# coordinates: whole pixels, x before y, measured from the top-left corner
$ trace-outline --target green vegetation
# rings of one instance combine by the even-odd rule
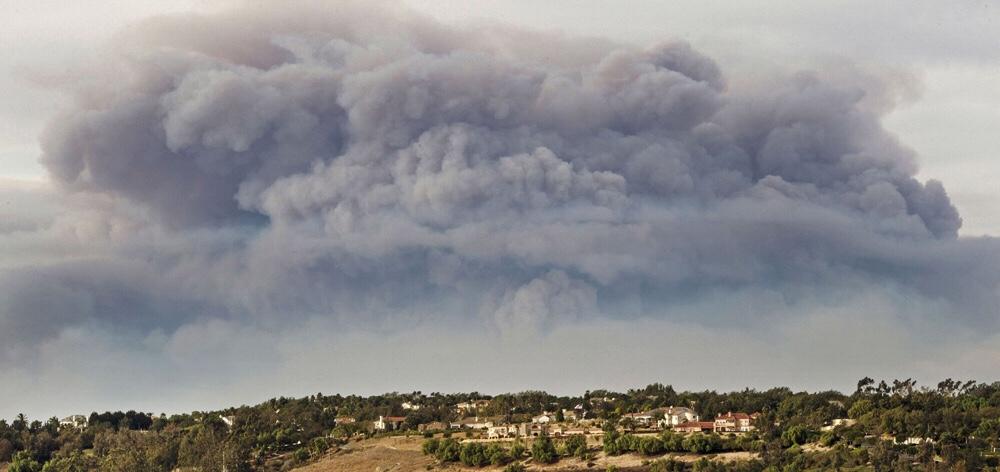
[[[557,397],[538,391],[495,396],[479,411],[466,414],[492,415],[494,422],[523,422],[543,411],[576,410],[604,427],[603,451],[609,455],[632,453],[648,458],[650,471],[695,470],[796,471],[829,470],[997,470],[1000,444],[1000,385],[946,380],[928,389],[910,380],[878,382],[865,378],[850,395],[833,392],[804,393],[782,388],[733,392],[677,392],[661,383],[625,392],[595,391],[576,397]],[[449,395],[413,393],[366,397],[314,395],[299,399],[276,398],[255,406],[169,416],[130,411],[91,414],[86,428],[61,427],[56,417],[43,422],[20,415],[9,422],[0,419],[0,463],[8,463],[9,472],[145,471],[162,472],[183,469],[206,471],[278,471],[311,461],[335,450],[347,440],[375,435],[371,422],[381,416],[405,416],[404,428],[415,431],[419,425],[457,420],[454,404],[488,398],[477,393]],[[589,450],[583,436],[533,439],[531,443],[462,443],[449,433],[425,439],[422,451],[443,463],[459,463],[474,467],[490,465],[516,471],[528,457],[532,463],[548,463],[573,456],[589,462],[597,450]],[[618,422],[622,415],[672,405],[692,406],[704,420],[729,411],[760,412],[753,432],[742,435],[704,433],[684,434],[668,431],[655,435],[632,434],[637,425]],[[732,451],[754,452],[753,460],[725,464],[710,459],[712,455]],[[705,460],[685,464],[664,456],[673,453],[705,454]],[[420,410],[402,410],[402,402],[420,403]],[[356,420],[337,423],[337,417]]]

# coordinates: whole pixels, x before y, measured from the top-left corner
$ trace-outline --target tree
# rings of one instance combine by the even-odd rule
[[[460,459],[463,464],[468,466],[477,467],[486,466],[489,462],[489,457],[486,455],[484,447],[479,443],[472,442],[464,444],[460,453]]]
[[[456,462],[460,459],[461,447],[458,441],[452,438],[448,438],[441,442],[435,453],[435,457],[442,462]]]
[[[561,408],[556,411],[555,418],[556,422],[561,423],[565,421],[565,416]]]
[[[588,448],[587,450],[586,438],[581,435],[573,435],[565,440],[565,445],[567,452],[567,454],[582,458],[586,455]]]
[[[531,454],[534,462],[546,464],[554,463],[558,458],[556,450],[551,440],[547,436],[537,437],[532,446]]]
[[[440,440],[433,438],[425,440],[422,446],[422,450],[423,454],[428,455],[434,455],[437,451],[440,445]]]
[[[8,472],[41,472],[42,466],[34,458],[30,451],[20,451],[14,455],[11,463],[8,467]],[[21,418],[23,415],[19,415]]]

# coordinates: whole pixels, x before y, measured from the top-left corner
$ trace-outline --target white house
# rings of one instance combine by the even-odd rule
[[[547,424],[555,421],[555,416],[543,411],[543,414],[536,416],[532,418],[532,423],[539,424]]]
[[[60,420],[59,424],[61,428],[71,428],[82,429],[86,427],[88,423],[87,417],[82,415],[71,415]]]
[[[488,421],[484,418],[476,417],[466,417],[468,418],[463,418],[455,422],[450,423],[450,428],[455,429],[463,429],[486,430],[494,425],[493,421]]]
[[[500,426],[491,426],[487,429],[488,433],[487,436],[489,439],[512,438],[518,436],[518,427],[514,425],[504,425]]]
[[[479,410],[487,408],[491,402],[488,400],[474,400],[472,401],[459,403],[455,407],[456,412],[461,413],[459,414],[472,412],[474,410]]]
[[[420,409],[421,407],[420,405],[409,402],[403,402],[401,406],[402,409],[407,410],[416,411]]]
[[[699,416],[693,409],[685,407],[676,407],[672,406],[667,408],[658,410],[654,410],[654,412],[662,412],[663,417],[657,424],[662,428],[667,429],[684,423],[697,422],[700,420]]]
[[[374,422],[374,428],[379,431],[385,431],[398,430],[405,421],[406,417],[386,416],[379,416],[378,420]]]

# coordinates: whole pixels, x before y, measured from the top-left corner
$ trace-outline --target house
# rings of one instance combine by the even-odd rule
[[[658,421],[658,426],[664,429],[673,427],[683,423],[696,422],[700,420],[699,416],[693,409],[685,407],[679,407],[669,406],[671,407],[653,410],[655,417],[658,413],[662,413],[663,418]]]
[[[220,416],[221,421],[228,427],[231,428],[234,426],[235,422],[235,416],[229,415],[231,416]]]
[[[446,423],[438,421],[433,421],[435,422],[426,423],[418,425],[418,431],[422,432],[429,431],[443,431],[448,429],[449,425]]]
[[[539,424],[547,424],[551,422],[555,422],[555,416],[544,411],[541,415],[536,416],[532,418],[532,423]]]
[[[549,425],[544,423],[541,424],[537,423],[522,423],[517,426],[517,434],[521,437],[532,437],[547,436],[549,432]]]
[[[562,410],[564,421],[577,421],[584,418],[585,412],[581,410],[571,409],[564,409]]]
[[[654,422],[654,418],[653,414],[646,412],[642,413],[628,413],[624,415],[621,420],[623,423],[627,420],[631,420],[634,426],[643,428],[650,427]]]
[[[405,402],[401,404],[401,408],[405,410],[415,411],[420,410],[421,406],[417,404],[409,402]]]
[[[373,423],[376,431],[391,431],[400,429],[405,421],[406,417],[390,416],[379,416],[378,420]]]
[[[337,417],[334,419],[335,425],[339,425],[350,424],[356,423],[356,419],[352,417],[346,416],[340,416],[342,417]]]
[[[748,432],[756,430],[752,423],[759,415],[758,413],[750,414],[739,412],[729,412],[725,414],[719,414],[714,422],[714,432]]]
[[[60,428],[68,428],[83,429],[87,426],[88,422],[88,418],[83,415],[71,415],[60,420],[59,422]]]
[[[485,430],[495,425],[493,422],[489,421],[485,418],[475,417],[467,417],[451,423],[450,424],[451,429],[462,429]]]
[[[487,437],[490,439],[510,438],[517,437],[518,433],[518,428],[514,425],[504,425],[500,426],[491,426],[487,428]]]
[[[675,431],[684,433],[707,432],[712,432],[715,428],[715,423],[711,421],[706,422],[696,421],[689,421],[691,422],[686,422],[675,425],[671,428]]]
[[[856,420],[847,418],[838,418],[832,420],[830,425],[826,425],[821,427],[821,431],[831,431],[839,427],[848,427],[852,426],[856,424]]]
[[[491,402],[488,400],[471,400],[473,401],[464,402],[457,404],[455,407],[456,412],[460,414],[476,411],[487,408]]]

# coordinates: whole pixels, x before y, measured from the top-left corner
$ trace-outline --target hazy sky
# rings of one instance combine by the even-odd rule
[[[0,88],[0,385],[0,417],[64,415],[107,408],[176,411],[257,402],[276,395],[424,390],[510,391],[538,387],[561,393],[662,382],[696,390],[773,386],[849,389],[860,376],[916,377],[927,384],[946,377],[992,380],[1000,357],[1000,254],[999,163],[994,154],[1000,134],[1000,4],[965,1],[836,2],[560,1],[251,2],[80,2],[0,0]]]

